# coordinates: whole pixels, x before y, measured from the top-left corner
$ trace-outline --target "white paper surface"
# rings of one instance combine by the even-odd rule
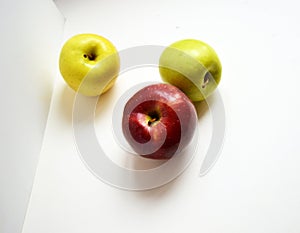
[[[51,0],[33,0],[23,1],[13,0],[11,1],[1,1],[0,14],[1,41],[0,46],[1,53],[0,58],[0,104],[1,108],[0,123],[0,137],[1,141],[0,152],[0,233],[21,233],[25,217],[40,153],[51,99],[57,62],[56,58],[63,32],[63,18],[54,4]]]
[[[129,1],[124,2],[110,1],[90,1],[69,3],[61,1],[60,5],[65,5],[67,21],[65,29],[64,40],[77,33],[92,32],[108,37],[120,50],[139,45],[167,45],[182,38],[195,38],[205,41],[213,46],[218,53],[223,65],[223,74],[219,89],[225,105],[226,115],[226,133],[224,145],[219,159],[211,171],[203,177],[198,176],[202,161],[209,143],[212,129],[211,117],[208,110],[202,112],[199,122],[200,137],[198,153],[186,171],[174,181],[160,188],[142,192],[135,192],[120,190],[106,184],[95,177],[82,162],[77,152],[72,129],[72,106],[75,95],[58,75],[38,170],[23,233],[43,233],[149,232],[271,232],[299,232],[300,226],[297,220],[300,207],[300,180],[299,171],[300,165],[298,139],[300,128],[298,121],[300,115],[298,86],[299,60],[299,30],[295,23],[300,21],[296,13],[297,2],[289,1],[282,5],[269,1],[246,2],[248,1],[204,2],[191,0],[182,2],[178,1],[151,2]],[[118,151],[113,141],[110,118],[114,103],[120,94],[133,83],[150,79],[159,80],[159,76],[154,68],[141,67],[130,71],[120,76],[114,88],[104,96],[97,107],[95,119],[98,140],[112,150]],[[117,163],[125,166],[127,160],[116,153],[111,155],[111,159]]]

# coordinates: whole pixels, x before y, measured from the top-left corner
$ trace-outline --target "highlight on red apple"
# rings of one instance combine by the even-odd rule
[[[183,92],[173,85],[167,84],[159,83],[146,86],[137,92],[129,99],[124,108],[122,120],[122,130],[125,138],[134,151],[143,157],[147,158],[160,160],[172,158],[175,154],[179,154],[189,143],[193,137],[197,121],[197,116],[195,108],[191,101]]]

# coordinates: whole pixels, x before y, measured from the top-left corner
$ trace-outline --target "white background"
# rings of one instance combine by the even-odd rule
[[[21,232],[25,216],[40,152],[50,104],[57,64],[56,59],[62,37],[64,20],[53,2],[49,0],[28,0],[24,1],[12,0],[0,2],[0,27],[1,31],[0,44],[0,97],[1,112],[0,117],[0,233],[17,233]]]
[[[299,83],[299,43],[300,31],[297,24],[300,20],[297,14],[299,7],[296,1],[275,2],[271,1],[168,1],[92,1],[61,1],[56,2],[67,19],[61,44],[72,35],[85,32],[93,32],[109,38],[119,50],[139,45],[167,45],[182,38],[196,38],[204,41],[213,46],[219,55],[223,65],[223,74],[219,89],[225,103],[226,115],[226,134],[223,148],[220,158],[212,170],[204,177],[198,176],[202,160],[201,153],[196,157],[184,174],[172,182],[160,188],[144,192],[131,192],[116,189],[103,183],[91,174],[81,161],[77,153],[72,131],[72,105],[75,93],[67,87],[61,77],[57,75],[50,112],[31,199],[27,213],[23,233],[52,232],[58,233],[101,232],[270,232],[299,232],[300,189],[299,126],[298,120],[300,116],[298,87]],[[205,152],[210,135],[211,125],[209,111],[203,111],[198,123],[202,133],[200,152]],[[120,77],[113,90],[106,96],[108,101],[124,88],[124,77]],[[143,80],[154,74],[153,69],[142,76],[140,71],[133,71],[132,76]],[[99,107],[99,126],[106,115],[104,108],[102,115]]]

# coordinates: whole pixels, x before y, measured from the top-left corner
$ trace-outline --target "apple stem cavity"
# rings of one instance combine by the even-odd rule
[[[160,119],[160,115],[156,112],[153,112],[149,114],[150,118],[151,118],[148,122],[148,126],[151,126],[152,124]]]

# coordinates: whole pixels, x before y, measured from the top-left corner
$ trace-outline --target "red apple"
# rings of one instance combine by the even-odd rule
[[[197,117],[195,107],[188,97],[180,90],[175,86],[168,84],[152,84],[140,90],[129,99],[125,106],[122,121],[122,129],[125,137],[129,144],[136,153],[146,158],[157,159],[169,159],[176,154],[180,152],[188,145],[192,138],[196,127]]]

